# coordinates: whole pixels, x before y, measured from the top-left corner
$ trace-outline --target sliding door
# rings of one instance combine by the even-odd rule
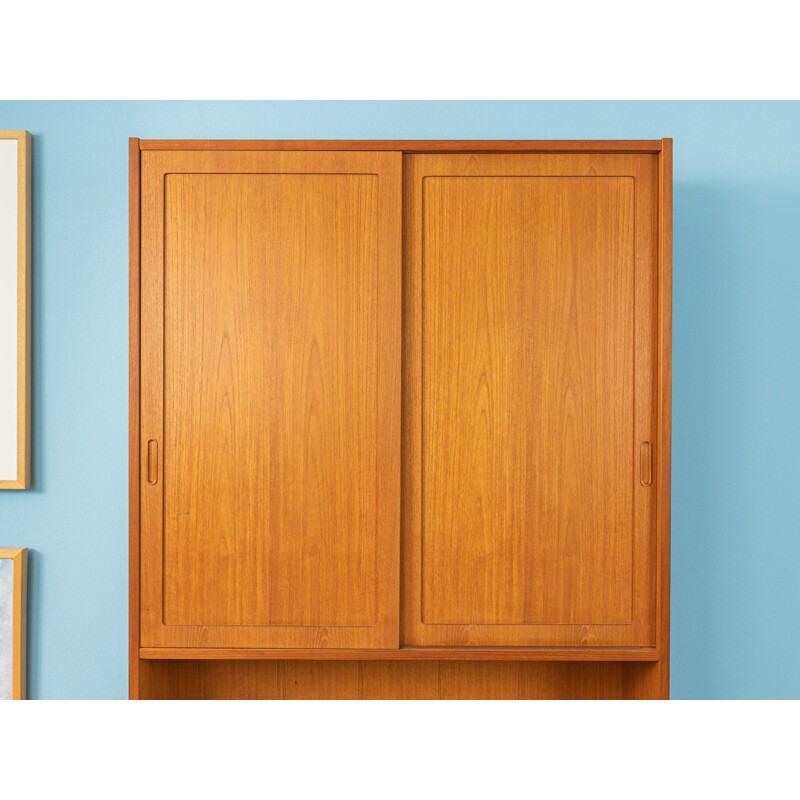
[[[409,155],[405,161],[406,223],[404,297],[404,643],[409,645],[566,646],[652,646],[655,641],[655,550],[654,507],[656,491],[656,322],[658,155],[628,154],[486,155]]]
[[[398,646],[399,610],[400,441],[401,157],[400,153],[177,151],[142,152],[141,263],[141,645],[147,647],[382,648]]]

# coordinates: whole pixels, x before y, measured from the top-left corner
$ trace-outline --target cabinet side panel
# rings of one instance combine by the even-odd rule
[[[660,157],[659,192],[659,393],[660,422],[659,429],[660,453],[660,463],[659,506],[657,515],[659,534],[660,581],[658,646],[662,654],[660,666],[660,697],[668,700],[670,689],[670,625],[671,547],[671,429],[672,407],[672,292],[673,160],[673,144],[671,139],[663,139]]]
[[[139,479],[140,385],[140,157],[139,140],[133,137],[129,142],[129,466],[129,544],[128,559],[129,581],[129,699],[138,699],[139,689],[140,589],[139,565],[140,561],[139,539],[140,509]]]

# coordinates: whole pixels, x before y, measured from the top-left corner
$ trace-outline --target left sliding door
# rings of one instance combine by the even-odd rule
[[[141,153],[141,489],[141,645],[147,647],[298,648],[393,648],[399,644],[399,580],[401,224],[401,154],[389,152],[262,152],[147,150]]]

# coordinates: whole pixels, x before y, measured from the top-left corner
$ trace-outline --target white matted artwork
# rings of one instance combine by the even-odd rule
[[[0,549],[0,700],[26,699],[26,641],[27,551],[24,547],[13,549]]]
[[[24,489],[30,486],[30,214],[31,137],[27,131],[0,131],[0,489]]]

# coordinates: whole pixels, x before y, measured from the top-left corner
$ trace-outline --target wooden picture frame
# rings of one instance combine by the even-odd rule
[[[30,485],[30,301],[31,276],[30,264],[31,242],[31,134],[27,131],[0,131],[0,489],[28,489]]]
[[[26,699],[26,631],[27,601],[27,548],[0,548],[0,699]]]

